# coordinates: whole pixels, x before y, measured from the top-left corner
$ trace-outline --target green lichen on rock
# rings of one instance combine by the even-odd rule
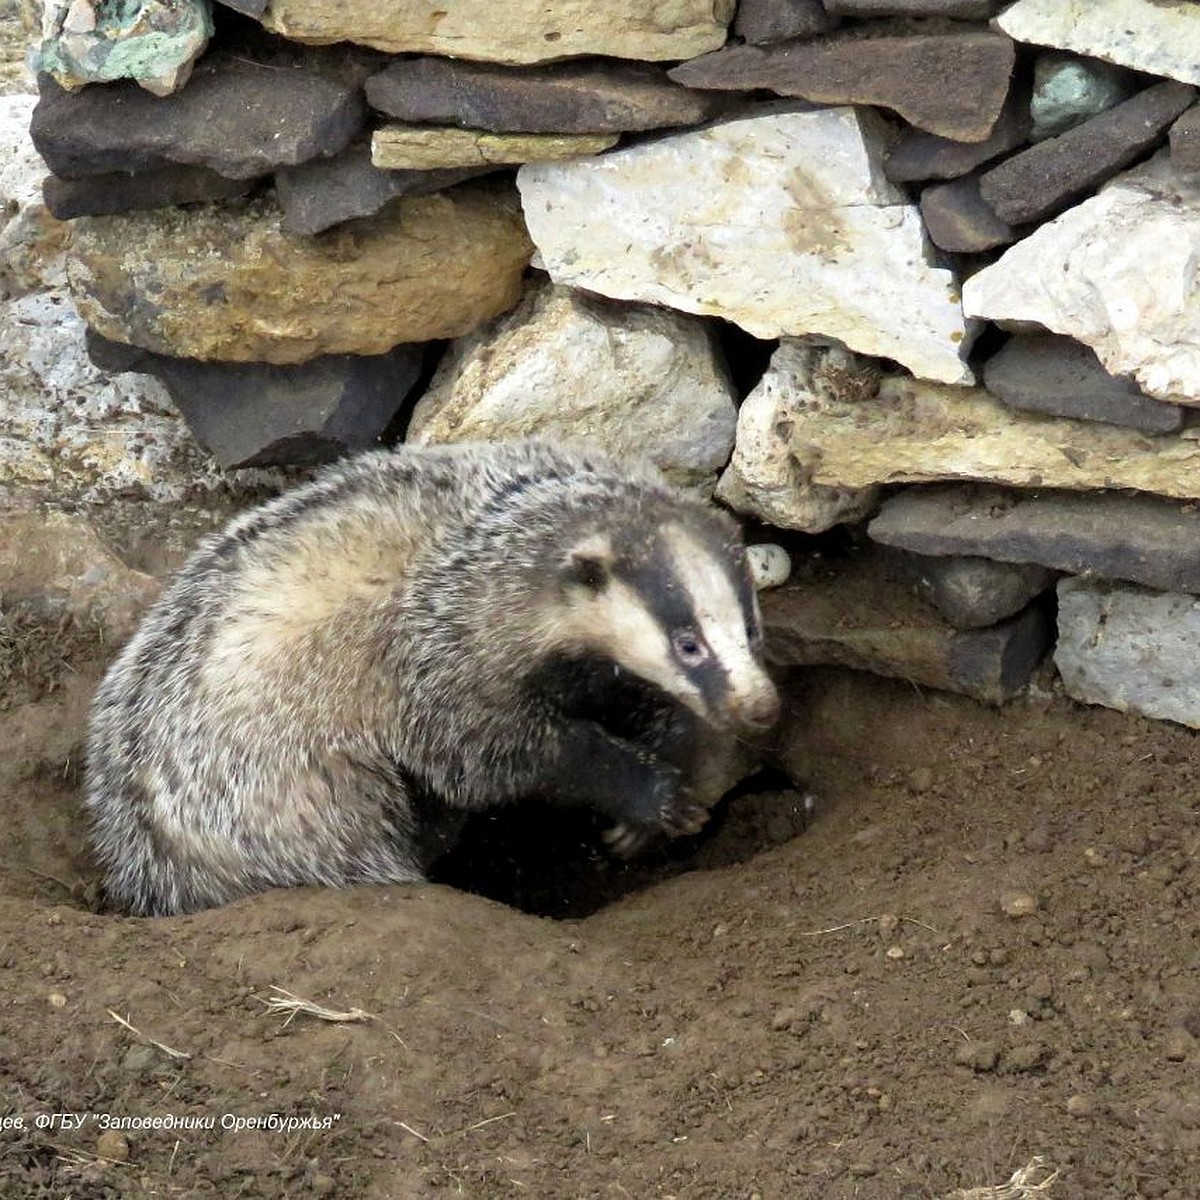
[[[54,31],[37,49],[35,68],[52,76],[62,86],[72,91],[90,83],[132,79],[155,94],[167,95],[185,84],[195,60],[204,50],[213,32],[210,0],[52,0],[47,5],[44,27]]]

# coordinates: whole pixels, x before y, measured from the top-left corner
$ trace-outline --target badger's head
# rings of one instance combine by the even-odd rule
[[[611,662],[615,672],[626,672],[658,688],[711,725],[760,733],[777,722],[780,709],[778,692],[762,667],[762,626],[756,596],[739,531],[733,521],[697,505],[681,503],[664,513],[631,512],[625,522],[580,529],[559,565],[558,586],[566,611],[563,632],[582,650]]]

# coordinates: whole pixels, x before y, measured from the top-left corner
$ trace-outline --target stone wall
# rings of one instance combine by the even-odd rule
[[[32,140],[49,168],[44,204],[71,227],[68,282],[99,368],[160,379],[199,441],[223,467],[310,463],[401,435],[417,442],[543,434],[649,453],[681,485],[698,487],[803,550],[808,536],[845,531],[765,602],[775,655],[789,662],[842,662],[997,701],[1021,691],[1057,634],[1056,666],[1071,696],[1200,726],[1200,451],[1192,409],[1200,403],[1200,106],[1200,4],[1179,0],[1015,0],[614,0],[586,3],[275,0],[166,0],[118,5],[52,0],[45,7]]]

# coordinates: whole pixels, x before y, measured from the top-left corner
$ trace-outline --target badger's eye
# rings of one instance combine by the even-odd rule
[[[675,654],[685,665],[694,666],[704,662],[709,656],[709,649],[700,637],[692,630],[684,629],[675,632],[672,637],[672,644]]]

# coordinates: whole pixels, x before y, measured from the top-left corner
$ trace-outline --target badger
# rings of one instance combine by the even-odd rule
[[[109,669],[94,698],[88,738],[84,796],[108,905],[139,915],[184,914],[274,887],[421,881],[446,816],[532,798],[593,808],[612,822],[611,842],[630,853],[652,835],[695,832],[724,787],[739,739],[775,724],[779,697],[762,664],[762,627],[738,526],[728,515],[669,489],[652,466],[619,464],[599,453],[527,442],[382,449],[327,467],[309,482],[243,514],[199,545]]]

